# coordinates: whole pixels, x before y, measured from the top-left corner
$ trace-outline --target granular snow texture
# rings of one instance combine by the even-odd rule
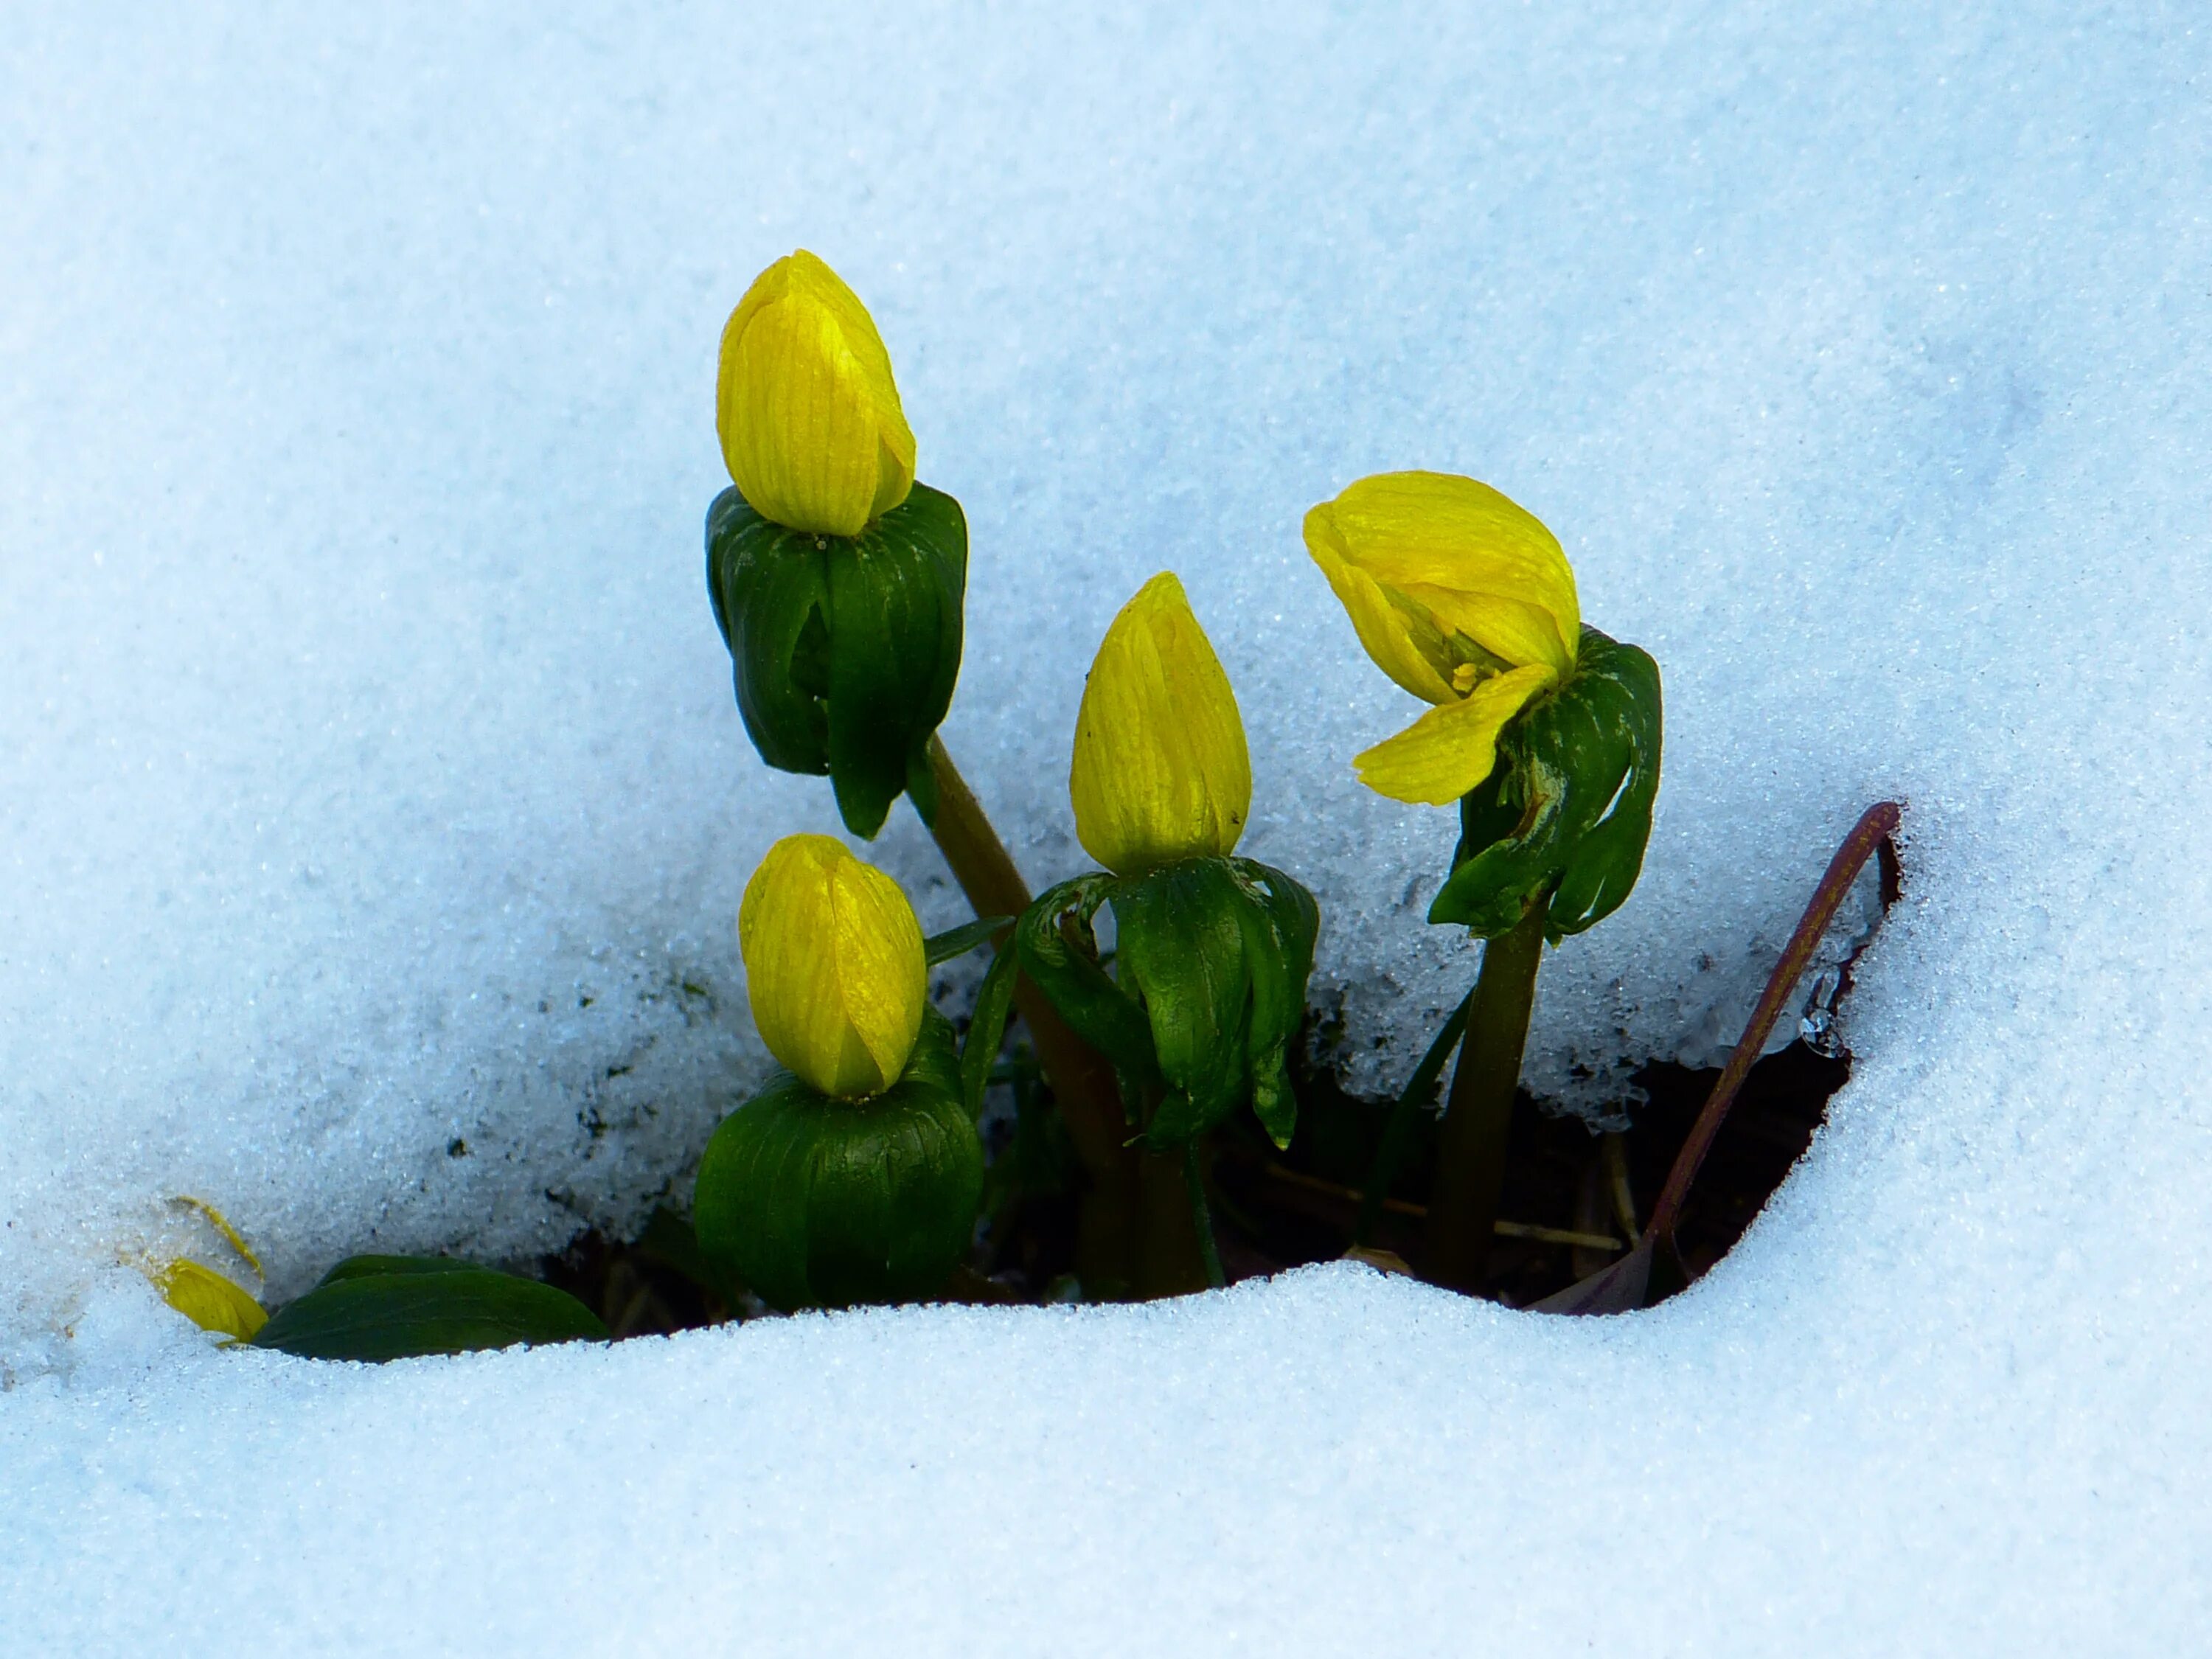
[[[2211,126],[2203,29],[2187,9],[1797,7],[787,9],[15,8],[0,74],[0,1644],[11,1652],[264,1651],[1346,1652],[2092,1653],[2191,1650],[2211,1615]],[[1298,873],[1326,909],[1316,1000],[1341,1006],[1354,1085],[1387,1088],[1469,981],[1473,948],[1420,921],[1453,843],[1452,815],[1366,795],[1348,760],[1415,711],[1364,658],[1297,537],[1303,511],[1366,471],[1420,465],[1483,477],[1543,516],[1574,558],[1589,619],[1653,651],[1667,674],[1668,767],[1644,883],[1621,914],[1552,957],[1531,1043],[1534,1087],[1601,1109],[1634,1062],[1723,1049],[1833,842],[1872,799],[1907,802],[1907,892],[1863,961],[1842,1030],[1858,1063],[1819,1141],[1738,1251],[1684,1299],[1633,1319],[1553,1322],[1337,1267],[1165,1307],[1079,1312],[908,1310],[368,1370],[215,1352],[159,1306],[130,1265],[200,1237],[175,1194],[219,1203],[264,1251],[278,1297],[368,1247],[519,1259],[642,1216],[762,1068],[730,925],[744,877],[777,835],[834,825],[824,785],[766,772],[744,740],[701,580],[718,327],[755,271],[798,245],[828,257],[872,306],[895,360],[926,479],[963,500],[974,534],[966,668],[945,738],[1036,883],[1078,869],[1064,776],[1082,669],[1113,610],[1154,569],[1180,570],[1243,700],[1257,785],[1248,853]],[[928,841],[903,806],[873,850],[938,927],[962,914]]]

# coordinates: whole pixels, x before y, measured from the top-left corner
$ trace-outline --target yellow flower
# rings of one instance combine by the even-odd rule
[[[824,1095],[855,1099],[878,1093],[899,1079],[915,1046],[927,991],[923,936],[912,908],[896,883],[825,836],[795,834],[775,843],[752,877],[742,898],[738,929],[755,1022],[769,1049],[785,1066]]]
[[[1307,514],[1305,543],[1348,613],[1368,655],[1401,687],[1436,706],[1408,730],[1361,753],[1354,761],[1363,781],[1381,794],[1408,802],[1447,805],[1476,787],[1492,770],[1498,732],[1528,702],[1562,684],[1575,672],[1582,623],[1573,574],[1558,541],[1536,518],[1486,484],[1454,475],[1408,471],[1364,478]]]
[[[1069,790],[1079,841],[1091,855],[1115,873],[1130,873],[1197,856],[1225,854],[1235,848],[1248,817],[1251,789],[1249,756],[1239,711],[1230,684],[1173,573],[1161,573],[1147,582],[1118,614],[1098,649],[1080,702]]]
[[[769,266],[752,284],[729,318],[721,338],[717,391],[717,428],[730,475],[748,503],[764,518],[793,529],[848,538],[906,499],[914,482],[915,445],[902,410],[887,353],[866,307],[828,265],[802,249]]]
[[[267,1316],[257,1300],[233,1280],[189,1259],[178,1259],[153,1275],[153,1282],[167,1303],[205,1330],[220,1332],[239,1341],[251,1340],[266,1322]]]

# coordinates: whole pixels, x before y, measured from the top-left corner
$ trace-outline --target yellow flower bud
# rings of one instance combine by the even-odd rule
[[[777,842],[756,871],[743,896],[738,927],[754,1018],[763,1041],[777,1060],[822,1094],[847,1098],[871,1097],[897,1081],[915,1048],[927,993],[924,939],[914,910],[896,883],[827,836],[797,834]]]
[[[729,318],[721,338],[717,391],[717,428],[730,475],[748,503],[764,518],[797,530],[850,538],[906,499],[914,482],[915,445],[902,410],[887,353],[866,307],[828,265],[802,249],[775,263],[757,277]]]
[[[218,1332],[240,1341],[250,1341],[266,1322],[267,1315],[255,1298],[236,1283],[190,1259],[178,1259],[153,1275],[153,1282],[167,1303],[204,1329]]]
[[[1070,793],[1079,842],[1095,860],[1116,873],[1134,872],[1194,857],[1226,854],[1235,848],[1248,817],[1251,788],[1247,740],[1232,689],[1175,574],[1163,572],[1149,580],[1117,615],[1097,651],[1081,700],[1070,776]]]
[[[1478,786],[1493,769],[1498,733],[1528,702],[1562,684],[1574,672],[1581,642],[1581,618],[1573,573],[1555,537],[1533,515],[1488,485],[1455,475],[1409,471],[1366,477],[1307,514],[1304,537],[1372,659],[1401,687],[1437,707],[1404,732],[1362,753],[1354,762],[1367,785],[1393,799],[1448,805]]]

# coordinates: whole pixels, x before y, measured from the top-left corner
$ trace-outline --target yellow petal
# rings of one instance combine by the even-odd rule
[[[1350,562],[1330,503],[1311,508],[1304,520],[1304,536],[1308,549],[1351,618],[1364,648],[1378,666],[1402,688],[1429,702],[1443,703],[1457,696],[1451,683],[1416,645],[1407,617],[1393,604],[1373,577]]]
[[[266,1322],[267,1315],[255,1298],[231,1279],[186,1258],[170,1262],[152,1277],[165,1301],[204,1329],[222,1333],[238,1340],[250,1340]]]
[[[854,536],[877,516],[903,501],[913,485],[915,446],[901,406],[887,353],[866,308],[828,265],[802,249],[772,265],[756,280],[731,315],[722,335],[717,388],[717,426],[730,475],[748,502],[766,518],[793,529],[841,536]]]
[[[1362,781],[1383,796],[1405,802],[1442,805],[1454,803],[1488,777],[1495,763],[1496,740],[1500,731],[1529,701],[1559,682],[1549,666],[1532,664],[1498,675],[1477,685],[1467,698],[1429,710],[1407,731],[1361,753],[1354,761]]]
[[[1573,573],[1557,540],[1535,517],[1486,484],[1455,475],[1412,471],[1377,475],[1356,483],[1322,508],[1321,532],[1339,558],[1368,575],[1384,592],[1398,594],[1427,611],[1446,634],[1457,630],[1512,666],[1547,664],[1563,679],[1571,673],[1579,649],[1581,621]],[[1362,626],[1362,641],[1392,678],[1425,696],[1380,654]],[[1315,543],[1315,515],[1309,514],[1308,544]]]
[[[1095,860],[1115,872],[1133,872],[1196,856],[1228,854],[1237,845],[1249,813],[1251,785],[1248,748],[1233,690],[1175,574],[1162,572],[1149,581],[1119,612],[1099,647],[1082,696],[1070,774],[1070,793],[1079,841]]]
[[[880,1092],[900,1077],[915,1047],[927,992],[923,937],[911,906],[896,882],[826,836],[799,834],[776,842],[751,878],[743,896],[738,926],[752,1012],[762,1038],[778,1061],[823,1094],[854,1099]]]
[[[191,1208],[209,1222],[258,1278],[263,1274],[262,1263],[242,1235],[222,1212],[204,1200],[189,1194],[180,1194],[171,1200],[173,1203]]]

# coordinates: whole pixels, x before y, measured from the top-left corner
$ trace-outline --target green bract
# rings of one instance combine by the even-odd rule
[[[934,821],[935,793],[927,756],[927,743],[948,709],[961,661],[967,538],[963,514],[952,497],[916,483],[905,500],[850,538],[792,530],[762,517],[733,487],[715,498],[707,519],[708,583],[717,621],[733,659],[736,696],[748,733],[764,761],[781,770],[831,777],[842,820],[855,835],[873,837],[901,791],[909,793],[926,823]]]
[[[913,1057],[896,1085],[869,1099],[842,1100],[821,1095],[787,1072],[723,1121],[708,1144],[697,1178],[693,1215],[700,1246],[709,1260],[777,1308],[835,1307],[927,1297],[940,1291],[970,1243],[981,1192],[984,1159],[966,1102],[950,1024],[928,1010]]]
[[[579,1340],[608,1340],[606,1327],[583,1304],[552,1285],[443,1258],[358,1255],[337,1264],[315,1288],[280,1309],[258,1332],[252,1345],[314,1358],[372,1361]]]
[[[1584,625],[1576,672],[1557,692],[1534,703],[1506,726],[1498,739],[1498,764],[1461,803],[1462,831],[1452,874],[1429,908],[1429,921],[1463,926],[1486,939],[1509,932],[1541,890],[1554,890],[1545,932],[1552,943],[1589,928],[1622,904],[1638,879],[1650,831],[1661,765],[1662,698],[1658,668],[1650,655]]]
[[[1222,1121],[1246,1099],[1278,1146],[1288,1146],[1297,1113],[1286,1073],[1287,1045],[1302,1017],[1318,927],[1318,907],[1303,886],[1277,869],[1243,858],[1201,856],[1126,878],[1100,872],[1062,884],[1039,897],[1016,928],[1022,966],[1077,1032],[1114,1062],[1132,1096],[1158,1091],[1158,1103],[1141,1127],[1146,1145],[1157,1152],[1182,1146]],[[1111,904],[1115,926],[1118,978],[1102,966],[1091,924],[1101,904]]]

